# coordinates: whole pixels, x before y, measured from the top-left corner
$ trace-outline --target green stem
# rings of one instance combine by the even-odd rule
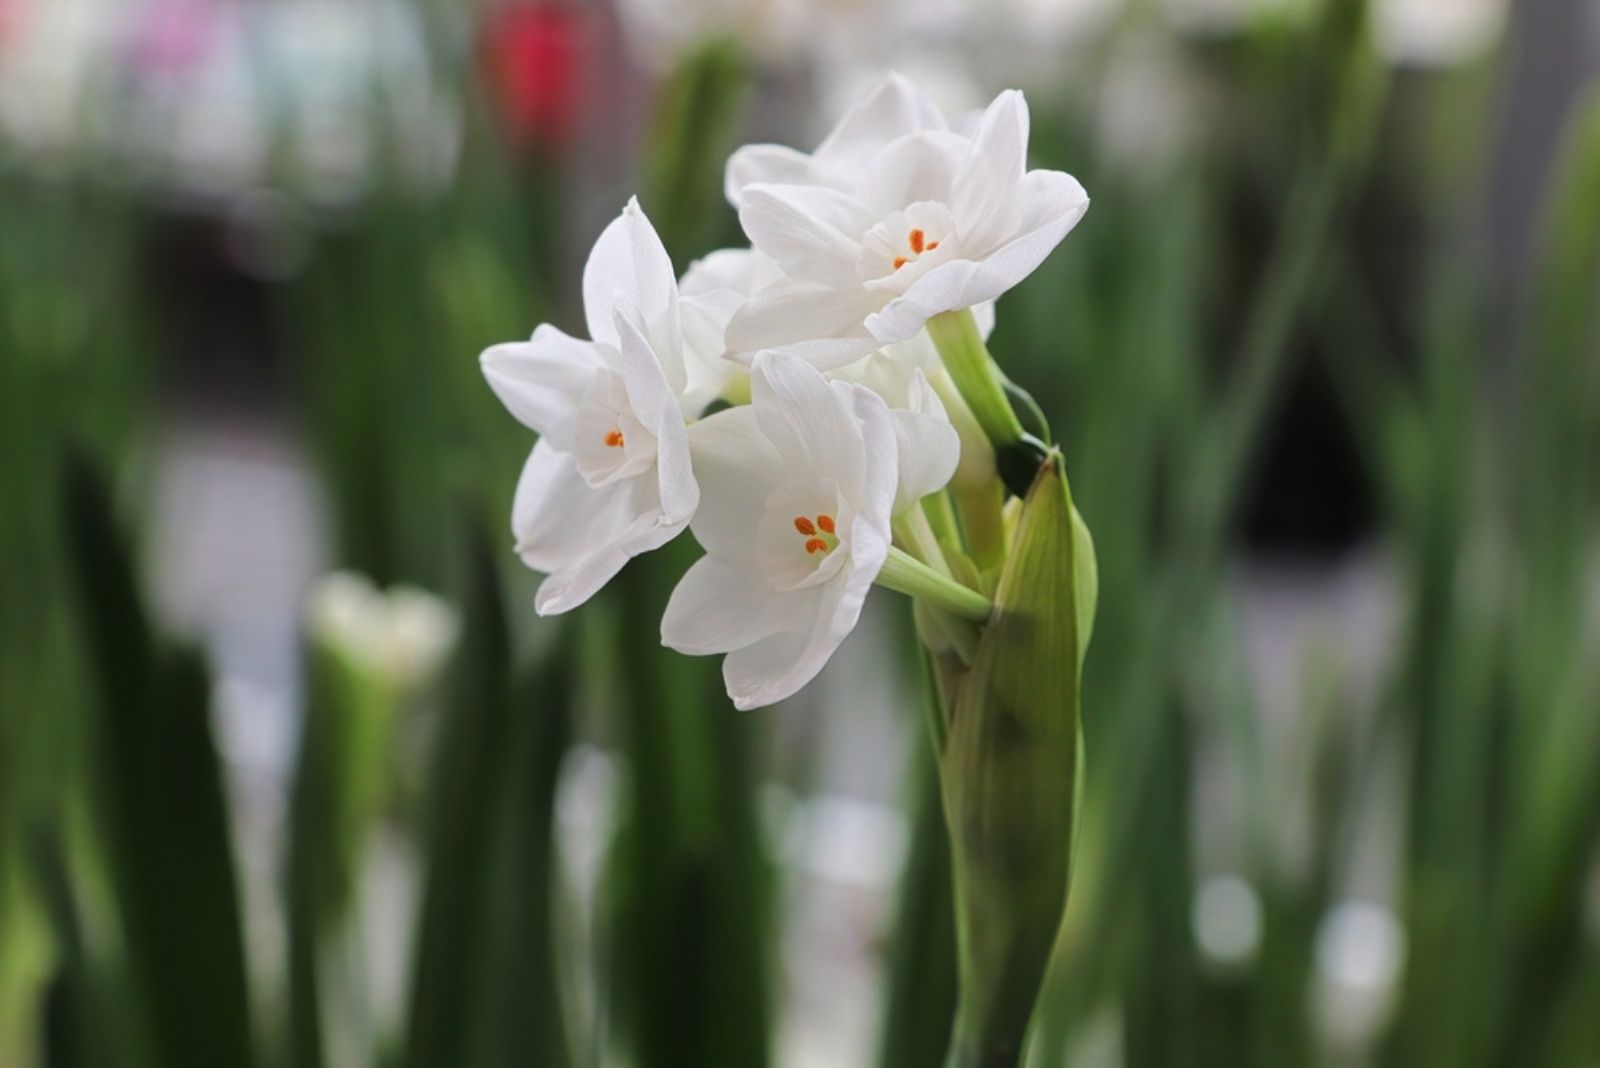
[[[994,606],[988,598],[944,576],[898,548],[890,547],[884,566],[876,581],[878,585],[906,594],[939,610],[973,622],[984,622],[992,615]]]
[[[961,546],[960,532],[950,494],[941,491],[926,498],[921,502],[921,506],[936,537],[942,546]]]
[[[920,507],[913,506],[893,522],[894,539],[912,556],[945,577],[954,578],[938,539],[926,515]]]
[[[969,489],[955,491],[954,496],[968,548],[986,583],[991,583],[1005,557],[1006,551],[1005,525],[1003,512],[1004,490],[997,481],[990,484]]]
[[[951,378],[991,443],[998,449],[1023,440],[1024,430],[1006,395],[1003,381],[988,351],[970,309],[943,313],[928,320],[927,329]]]

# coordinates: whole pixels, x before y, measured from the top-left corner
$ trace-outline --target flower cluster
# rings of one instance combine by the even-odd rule
[[[922,502],[956,479],[997,484],[993,451],[969,408],[982,407],[926,328],[935,318],[964,315],[969,323],[992,323],[992,302],[1031,273],[1081,218],[1089,202],[1080,185],[1066,173],[1027,169],[1028,111],[1020,92],[1005,92],[978,114],[948,117],[906,80],[892,76],[851,111],[812,154],[772,145],[746,146],[727,163],[726,191],[752,247],[713,253],[677,279],[664,246],[635,200],[602,232],[586,264],[582,285],[588,340],[542,324],[527,342],[494,345],[481,358],[489,383],[512,414],[539,435],[517,488],[512,517],[517,551],[528,566],[546,574],[535,605],[544,614],[565,612],[587,601],[633,557],[664,545],[688,527],[707,554],[687,571],[667,605],[661,633],[665,645],[688,654],[724,654],[727,691],[741,709],[770,704],[791,695],[815,677],[855,624],[873,583],[912,593],[955,633],[960,619],[983,619],[989,608],[982,581],[941,554]]]

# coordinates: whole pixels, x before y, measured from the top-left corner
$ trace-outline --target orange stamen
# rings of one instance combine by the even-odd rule
[[[926,246],[926,251],[930,252],[935,250],[940,246],[938,241],[928,242]]]
[[[914,228],[909,233],[909,246],[913,252],[920,255],[924,251],[925,239],[925,232],[919,228]]]
[[[604,436],[604,444],[609,447],[615,448],[622,447],[625,443],[623,433],[618,429],[612,429]]]
[[[816,528],[810,519],[803,517],[796,517],[794,521],[794,525],[797,531],[801,534],[809,537],[816,535]]]
[[[817,526],[825,533],[831,535],[836,533],[835,521],[832,516],[824,514],[817,517]]]
[[[805,544],[805,548],[808,554],[813,554],[819,552],[827,552],[828,548],[827,543],[820,538],[811,538]]]
[[[896,257],[893,262],[893,268],[897,270],[901,269],[908,262],[908,258],[904,257]]]

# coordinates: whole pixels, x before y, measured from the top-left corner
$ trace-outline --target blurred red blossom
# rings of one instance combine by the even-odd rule
[[[493,7],[482,26],[482,57],[506,137],[518,148],[536,146],[552,151],[561,151],[574,135],[581,102],[581,76],[586,56],[588,21],[583,10],[565,4],[514,2]]]

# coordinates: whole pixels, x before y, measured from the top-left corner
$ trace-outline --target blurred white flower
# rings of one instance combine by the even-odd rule
[[[1317,1014],[1329,1040],[1342,1048],[1358,1047],[1370,1041],[1381,1029],[1394,1007],[1395,991],[1405,960],[1405,941],[1402,927],[1389,909],[1371,902],[1347,901],[1331,909],[1322,920],[1316,937],[1317,987]]]
[[[1254,888],[1237,874],[1210,877],[1197,888],[1191,911],[1191,924],[1196,942],[1206,960],[1218,967],[1231,968],[1248,964],[1255,959],[1259,946],[1262,926],[1261,904]]]
[[[713,398],[705,381],[691,385],[687,369],[685,319],[670,259],[658,235],[634,199],[600,236],[586,265],[582,284],[590,341],[573,338],[548,324],[540,325],[529,342],[494,345],[481,356],[484,374],[502,402],[517,419],[540,434],[518,484],[512,519],[517,551],[528,566],[549,575],[538,591],[535,608],[542,614],[562,613],[587,601],[635,555],[660,547],[685,529],[701,498],[691,462],[685,424]]]
[[[1507,0],[1377,0],[1373,10],[1374,27],[1379,45],[1386,58],[1396,63],[1424,67],[1442,67],[1466,63],[1488,52],[1501,35],[1507,15]]]
[[[314,200],[336,206],[360,197],[379,181],[394,178],[406,187],[428,193],[442,186],[453,173],[461,139],[459,110],[436,77],[416,7],[393,0],[283,0],[255,9],[253,30],[261,42],[264,90],[285,109],[289,123],[288,163],[292,182]]]
[[[203,62],[187,72],[175,72],[163,98],[170,108],[167,150],[171,184],[186,191],[226,193],[259,185],[265,176],[270,149],[266,101],[250,68],[250,43],[238,29],[239,19],[233,15],[222,22],[232,30]],[[159,133],[146,129],[145,153],[162,143]],[[137,153],[142,147],[136,144],[123,146]]]
[[[792,695],[817,675],[856,624],[867,593],[887,559],[900,476],[896,420],[880,397],[862,386],[828,380],[802,360],[783,353],[761,353],[752,365],[752,404],[714,414],[691,428],[692,448],[706,495],[691,527],[708,554],[689,569],[671,596],[661,628],[666,646],[695,656],[725,653],[724,676],[729,695],[741,710],[768,705]],[[936,430],[927,451],[954,448]],[[938,478],[937,470],[917,477]]]
[[[109,0],[52,0],[32,3],[7,13],[6,37],[0,40],[0,131],[25,150],[38,156],[59,157],[75,147],[85,133],[94,93],[103,86],[96,81],[114,67],[111,60],[120,23],[121,6]]]
[[[1171,163],[1200,138],[1206,103],[1204,85],[1184,69],[1182,57],[1169,35],[1143,31],[1122,38],[1108,63],[1105,78],[1096,102],[1096,131],[1105,153],[1131,180],[1169,175]]]
[[[756,294],[728,325],[728,346],[738,355],[781,346],[826,370],[844,366],[886,344],[912,339],[932,316],[993,300],[1032,272],[1081,218],[1089,202],[1079,182],[1063,172],[1026,169],[1029,115],[1020,92],[1003,92],[982,115],[952,122],[905,79],[893,75],[835,128],[813,155],[774,145],[750,145],[733,154],[727,168],[727,192],[754,247],[777,263],[786,277]]]
[[[318,579],[307,593],[306,618],[309,631],[318,643],[341,654],[374,676],[402,690],[422,686],[434,678],[453,647],[460,629],[456,611],[441,599],[421,589],[404,586],[379,591],[366,576],[345,571],[330,574]]]

